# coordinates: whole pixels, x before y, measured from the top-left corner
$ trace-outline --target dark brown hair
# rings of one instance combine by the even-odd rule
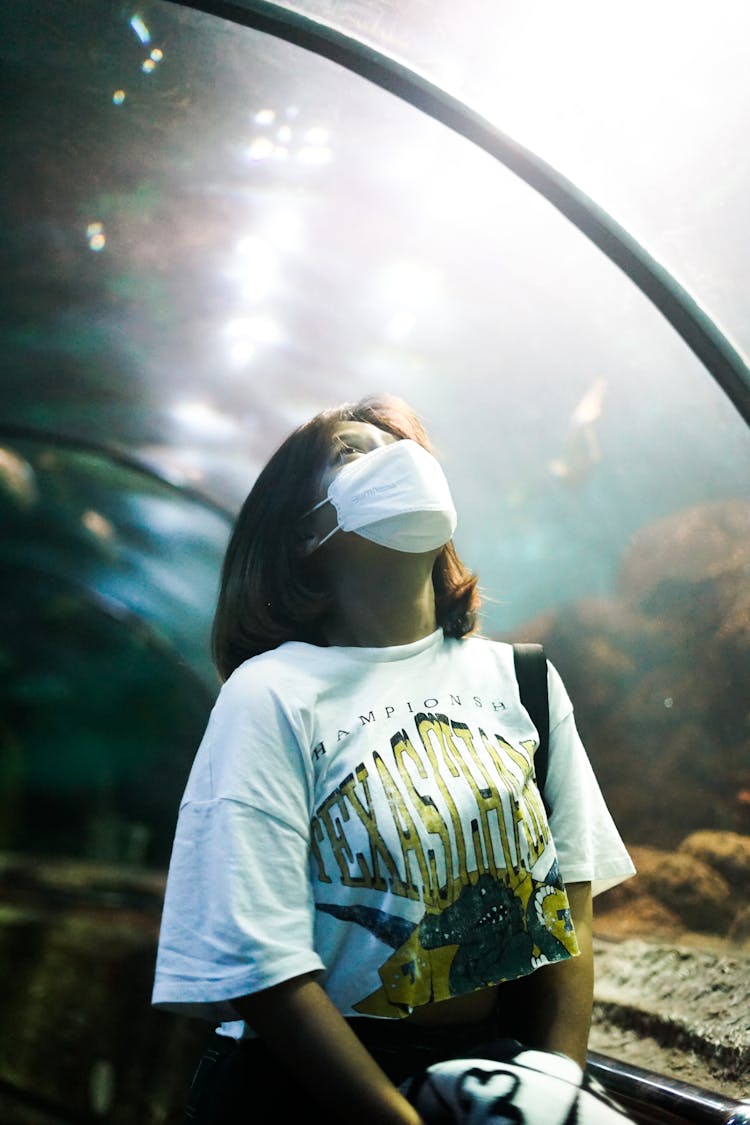
[[[292,432],[275,452],[257,478],[237,517],[224,559],[219,596],[212,631],[212,656],[223,681],[245,660],[293,639],[325,646],[323,626],[330,607],[330,597],[324,587],[317,566],[301,552],[300,520],[316,501],[319,479],[330,458],[333,434],[338,423],[348,421],[368,422],[400,438],[410,438],[433,451],[424,426],[412,408],[393,395],[371,396],[321,412]],[[433,570],[437,620],[447,637],[461,637],[474,630],[480,601],[477,577],[465,568],[450,541],[436,559]]]

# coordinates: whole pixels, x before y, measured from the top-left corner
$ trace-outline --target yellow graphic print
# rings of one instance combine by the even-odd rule
[[[415,714],[416,745],[402,729],[391,738],[390,768],[376,751],[369,769],[364,762],[322,803],[313,822],[312,849],[320,884],[335,882],[324,861],[324,851],[336,861],[340,884],[388,893],[391,911],[367,906],[318,901],[317,910],[365,928],[393,950],[379,967],[380,986],[353,1006],[361,1015],[398,1016],[427,1002],[438,1001],[528,973],[538,965],[578,953],[566,894],[555,862],[540,882],[529,873],[551,842],[540,795],[532,781],[533,743],[515,747],[499,736],[488,737],[481,729],[477,740],[465,723],[451,722],[445,715]],[[418,922],[393,913],[393,897],[422,902],[425,910]],[[455,779],[463,779],[465,796],[459,809],[454,798]],[[367,851],[354,852],[351,841],[367,838]],[[395,855],[386,842],[395,832],[399,850]],[[387,808],[389,826],[377,822]]]

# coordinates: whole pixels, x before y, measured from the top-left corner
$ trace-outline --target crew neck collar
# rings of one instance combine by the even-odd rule
[[[349,659],[370,662],[379,662],[405,660],[437,647],[443,642],[443,632],[442,627],[438,627],[435,631],[408,644],[389,646],[328,646],[324,651],[333,654],[341,654]]]

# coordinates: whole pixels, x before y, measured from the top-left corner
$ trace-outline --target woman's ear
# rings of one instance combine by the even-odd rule
[[[297,549],[300,557],[309,557],[338,530],[337,515],[331,503],[325,498],[304,514],[297,543]]]
[[[309,535],[301,537],[297,543],[297,552],[299,556],[305,558],[313,554],[320,544],[322,536],[318,533],[314,533]]]

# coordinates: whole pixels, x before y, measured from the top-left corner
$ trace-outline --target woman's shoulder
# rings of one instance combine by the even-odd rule
[[[283,644],[277,648],[251,657],[240,663],[220,686],[219,699],[228,703],[235,701],[245,701],[249,698],[256,700],[264,696],[271,697],[286,693],[292,683],[299,688],[312,670],[312,664],[298,648],[311,647]]]
[[[468,660],[485,661],[509,665],[513,659],[513,645],[509,642],[497,640],[480,633],[473,633],[460,638],[446,640],[446,646],[450,652],[458,658],[464,658]]]

